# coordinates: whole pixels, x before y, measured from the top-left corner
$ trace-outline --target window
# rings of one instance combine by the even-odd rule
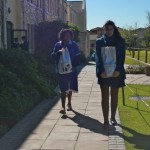
[[[91,47],[94,47],[94,44],[92,42]]]

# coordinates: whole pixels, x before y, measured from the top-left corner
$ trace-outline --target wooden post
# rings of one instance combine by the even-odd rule
[[[140,60],[140,50],[138,48],[138,58],[136,59]]]
[[[132,50],[132,58],[134,58],[135,54],[135,50],[133,48]]]
[[[125,98],[124,91],[124,87],[122,87],[122,96],[123,104],[125,107]]]
[[[146,50],[145,53],[146,51],[145,56],[145,63],[147,63],[147,50],[148,52],[147,48]]]

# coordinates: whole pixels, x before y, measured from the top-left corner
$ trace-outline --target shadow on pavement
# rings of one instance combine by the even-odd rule
[[[78,127],[84,128],[91,131],[92,132],[101,134],[111,136],[113,136],[117,138],[117,136],[120,137],[129,143],[133,144],[135,149],[140,149],[149,150],[150,148],[150,135],[146,135],[139,133],[132,129],[121,125],[119,124],[117,125],[128,132],[133,135],[132,137],[128,137],[119,132],[118,133],[117,126],[109,126],[109,130],[105,129],[102,123],[97,120],[92,118],[88,116],[86,116],[74,110],[72,110],[75,114],[75,116],[74,117],[70,117],[66,115],[62,116],[63,119],[67,119],[68,118],[72,120],[73,121],[78,124]]]
[[[120,127],[130,134],[132,134],[132,138],[130,135],[130,137],[124,136],[125,141],[127,141],[129,143],[134,144],[134,148],[137,149],[150,150],[150,135],[146,135],[139,133],[136,131],[130,128],[120,125]]]
[[[146,119],[141,112],[145,112],[149,113],[150,111],[148,111],[141,109],[137,108],[127,105],[124,106],[131,108],[132,109],[133,109],[137,110],[140,115],[148,126],[150,127],[150,125]],[[137,107],[138,107],[138,106],[137,105]]]
[[[62,116],[63,119],[69,118],[70,119],[74,122],[78,124],[78,127],[83,128],[95,133],[100,133],[106,135],[108,135],[108,128],[107,128],[102,125],[104,124],[95,119],[80,113],[74,110],[72,110],[75,114],[75,115],[74,117],[70,117],[66,115]]]
[[[46,115],[58,101],[59,100],[59,96],[57,96],[53,99],[49,100],[45,100],[39,104],[30,112],[21,120],[9,131],[0,139],[0,149],[3,150],[16,150],[20,148],[20,147],[23,143],[33,131],[36,128]]]

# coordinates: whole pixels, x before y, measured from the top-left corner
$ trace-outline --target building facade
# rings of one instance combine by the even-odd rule
[[[90,55],[90,47],[89,32],[87,30],[87,18],[86,13],[87,15],[86,8],[86,1],[84,0],[80,1],[68,1],[68,6],[67,4],[68,8],[67,6],[68,13],[67,18],[69,23],[72,23],[78,26],[79,26],[80,30],[80,40],[79,45],[80,49],[87,59]]]
[[[88,58],[90,53],[89,36],[89,34],[86,29],[86,19],[87,21],[86,14],[86,1],[84,0],[77,1],[57,0],[2,0],[6,2],[6,9],[5,7],[6,12],[5,14],[6,20],[6,24],[7,32],[3,32],[6,34],[7,40],[7,47],[10,48],[14,40],[14,38],[18,38],[19,42],[21,42],[21,37],[25,35],[29,44],[29,51],[30,53],[34,53],[35,47],[35,29],[40,22],[48,21],[59,20],[77,25],[80,29],[80,39],[79,46],[84,55]],[[0,13],[0,28],[1,32],[0,32],[2,35],[3,28],[2,30],[1,15]],[[2,47],[2,39],[0,39],[0,47]],[[1,5],[1,1],[0,1],[0,7]]]
[[[96,39],[100,37],[103,33],[103,31],[104,33],[103,28],[97,27],[98,28],[91,29],[89,33],[90,35],[90,50],[91,52],[96,50]]]
[[[7,42],[8,48],[10,48],[13,41],[13,38],[18,38],[20,43],[21,41],[21,36],[27,36],[27,39],[29,43],[29,49],[30,53],[34,53],[34,48],[35,44],[34,41],[35,37],[34,39],[35,32],[34,34],[35,29],[38,24],[39,23],[44,21],[63,20],[61,21],[66,22],[67,20],[67,1],[65,0],[7,0],[6,3],[6,8],[7,14],[6,12],[7,22]]]
[[[81,32],[86,32],[87,27],[86,26],[87,22],[86,13],[86,4],[85,0],[81,1],[68,1],[68,6],[67,4],[68,8],[67,7],[68,11],[68,18],[67,16],[68,22],[73,23],[80,27]]]

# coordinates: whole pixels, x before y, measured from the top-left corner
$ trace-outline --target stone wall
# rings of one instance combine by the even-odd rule
[[[81,51],[85,56],[87,58],[89,58],[90,54],[90,46],[89,33],[87,32],[80,32],[80,38],[79,47]]]

